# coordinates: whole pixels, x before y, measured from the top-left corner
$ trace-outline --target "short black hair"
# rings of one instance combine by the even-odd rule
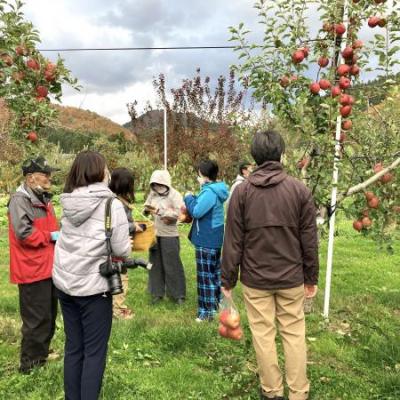
[[[275,130],[270,129],[265,131],[259,131],[254,135],[251,146],[251,152],[252,156],[257,164],[260,165],[268,161],[280,161],[281,157],[285,150],[285,143],[281,135]]]
[[[110,184],[109,185],[110,190],[117,195],[122,197],[128,201],[133,202],[135,198],[134,193],[134,186],[135,178],[133,172],[127,168],[119,167],[121,168],[116,168],[112,171]]]
[[[203,176],[208,178],[212,181],[216,181],[218,175],[219,169],[217,162],[213,160],[207,159],[203,160],[201,160],[198,166],[198,170]]]
[[[251,163],[247,161],[249,160],[245,160],[240,162],[238,168],[240,176],[241,175],[243,175],[243,170],[247,170],[250,165],[251,167]]]

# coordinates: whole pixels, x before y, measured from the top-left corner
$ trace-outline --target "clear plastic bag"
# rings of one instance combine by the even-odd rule
[[[234,302],[232,297],[224,297],[220,303],[219,322],[219,326],[218,331],[220,336],[234,340],[241,340],[243,337],[243,331],[240,325],[240,315],[238,310]]]

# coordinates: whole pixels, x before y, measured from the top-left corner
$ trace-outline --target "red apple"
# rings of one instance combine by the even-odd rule
[[[231,312],[227,309],[224,309],[220,312],[219,317],[219,322],[222,324],[226,326],[228,317],[230,313]]]
[[[340,112],[341,116],[345,118],[346,117],[347,117],[351,114],[352,110],[352,106],[351,105],[348,105],[340,107]]]
[[[318,95],[321,89],[320,85],[317,83],[315,82],[310,85],[310,92],[315,95]]]
[[[341,94],[341,90],[338,86],[334,86],[333,88],[332,86],[331,93],[332,97],[336,97],[340,95]]]
[[[325,79],[321,79],[319,82],[319,84],[320,88],[324,90],[328,90],[331,86],[331,85],[330,81]]]
[[[40,69],[40,65],[37,60],[33,59],[29,59],[26,63],[26,66],[31,69],[34,70],[38,70]]]
[[[341,36],[342,35],[346,32],[346,28],[344,24],[342,23],[338,24],[336,24],[335,27],[335,31],[338,36]]]
[[[368,19],[368,23],[369,27],[373,28],[377,26],[379,24],[380,18],[376,16],[373,16]]]
[[[374,173],[376,174],[382,171],[384,168],[382,163],[377,163],[373,168]]]
[[[343,76],[341,76],[339,80],[339,87],[343,90],[348,89],[351,85],[351,80]]]
[[[381,18],[378,23],[378,26],[383,27],[385,27],[387,23],[386,19],[382,18]]]
[[[342,105],[350,105],[351,102],[350,97],[348,94],[342,94],[339,99],[339,103]]]
[[[353,222],[353,227],[356,231],[360,232],[362,230],[363,226],[363,225],[362,221],[358,220],[357,220]]]
[[[373,197],[372,199],[368,201],[368,206],[371,208],[377,209],[379,206],[380,201],[378,197]]]
[[[347,64],[342,64],[337,68],[337,72],[339,76],[343,76],[349,74],[350,70],[350,66],[346,65]]]
[[[240,323],[240,316],[237,312],[233,313],[231,312],[228,316],[226,320],[226,326],[231,329],[235,329],[239,327]]]
[[[318,65],[323,68],[328,66],[329,64],[329,58],[325,57],[320,57],[318,61]]]
[[[233,340],[241,340],[243,337],[243,332],[241,328],[239,327],[235,329],[228,329],[227,332],[229,338]]]
[[[350,70],[350,74],[354,76],[355,76],[359,75],[361,70],[359,66],[357,65],[353,65]]]
[[[369,191],[370,192],[365,192],[365,194],[364,194],[367,200],[368,201],[375,197],[376,197],[374,193]]]
[[[295,64],[299,64],[300,63],[304,60],[305,56],[304,57],[304,52],[300,50],[296,50],[292,55],[292,60]]]
[[[354,54],[354,51],[352,47],[348,46],[342,51],[342,54],[343,58],[348,59],[352,59]]]
[[[372,224],[372,223],[371,219],[367,216],[366,216],[362,218],[362,226],[365,228],[369,228]]]
[[[391,182],[393,179],[393,175],[391,173],[387,173],[383,175],[380,179],[381,182],[385,184]]]
[[[40,85],[36,87],[36,93],[38,97],[46,97],[48,94],[48,88],[46,86]]]
[[[353,124],[351,120],[346,120],[342,122],[342,129],[348,131],[346,130],[351,130]]]
[[[353,49],[361,49],[364,45],[363,41],[362,41],[358,39],[354,41],[353,44]]]
[[[299,50],[303,52],[305,58],[307,58],[309,55],[309,48],[307,47],[303,47],[299,49]]]
[[[8,66],[12,66],[14,61],[13,58],[9,55],[5,53],[6,54],[2,54],[1,57],[2,61]]]
[[[290,79],[286,76],[282,76],[284,77],[281,77],[279,82],[282,87],[285,88],[290,85]]]
[[[27,134],[27,139],[32,142],[32,143],[37,141],[38,137],[37,133],[34,131],[32,131]]]
[[[228,336],[228,329],[225,325],[221,324],[219,324],[218,332],[220,336],[227,338]]]

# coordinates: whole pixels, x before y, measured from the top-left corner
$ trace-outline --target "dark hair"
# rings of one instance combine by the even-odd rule
[[[203,176],[208,178],[212,181],[216,181],[218,175],[219,169],[218,164],[213,160],[208,159],[200,161],[200,162],[198,166],[198,170]]]
[[[134,175],[132,171],[126,168],[120,168],[114,169],[111,175],[111,180],[109,186],[110,190],[117,195],[122,197],[128,201],[133,202],[135,198],[134,193],[134,179],[135,181]]]
[[[264,131],[260,131],[255,134],[252,141],[251,148],[251,153],[257,165],[260,165],[267,161],[280,161],[282,153],[284,153],[285,149],[285,143],[282,137],[277,131],[271,129]]]
[[[66,193],[70,193],[77,188],[87,186],[94,183],[101,182],[104,180],[104,176],[106,165],[106,160],[100,153],[88,150],[82,152],[77,155],[67,176],[64,191]]]
[[[251,163],[246,160],[239,162],[239,168],[238,166],[239,174],[242,175],[243,175],[243,170],[247,170],[250,165],[251,167]]]

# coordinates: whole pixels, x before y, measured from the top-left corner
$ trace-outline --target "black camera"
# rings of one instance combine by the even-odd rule
[[[145,260],[141,259],[126,259],[123,261],[113,261],[109,259],[100,265],[99,270],[101,276],[107,278],[110,291],[111,295],[116,295],[122,293],[123,291],[122,283],[120,275],[122,273],[127,273],[127,269],[135,269],[141,267],[151,271],[152,264]]]

